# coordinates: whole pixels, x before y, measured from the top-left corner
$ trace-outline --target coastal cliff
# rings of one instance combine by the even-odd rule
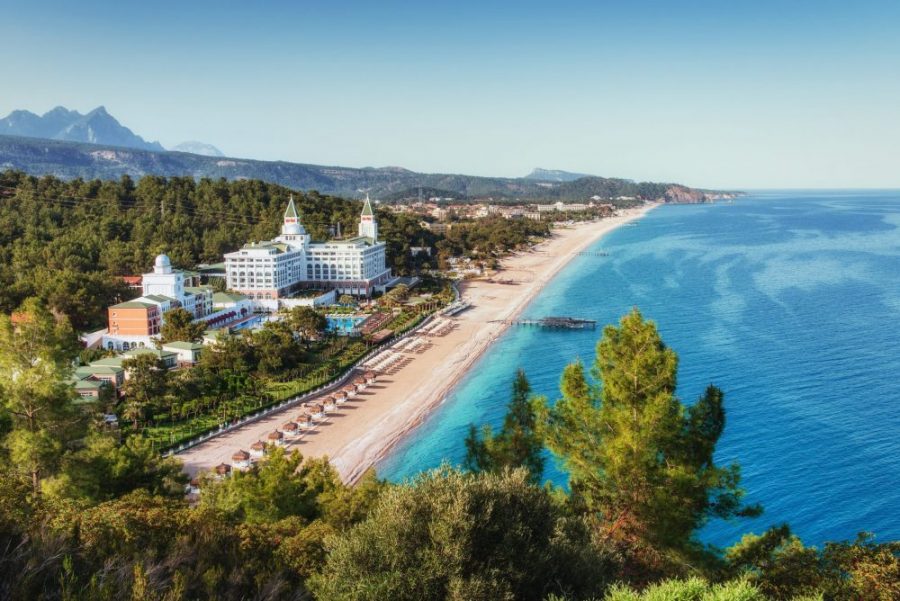
[[[671,185],[665,192],[663,199],[665,203],[682,204],[692,204],[712,202],[716,200],[736,198],[742,194],[738,192],[727,192],[696,189],[680,185]]]

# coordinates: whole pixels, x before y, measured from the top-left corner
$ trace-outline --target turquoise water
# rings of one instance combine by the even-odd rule
[[[524,316],[569,315],[613,323],[634,305],[657,322],[665,341],[680,354],[679,396],[690,403],[712,382],[726,392],[727,426],[716,455],[720,462],[740,461],[749,500],[762,503],[766,511],[760,519],[711,523],[702,534],[706,541],[721,545],[732,543],[743,533],[787,521],[808,544],[853,537],[860,530],[874,531],[881,541],[900,537],[900,291],[900,192],[765,192],[723,204],[667,206],[654,210],[634,227],[622,227],[592,247],[610,256],[578,256],[526,309]],[[514,369],[524,367],[535,391],[556,399],[561,368],[576,356],[591,362],[600,331],[550,331],[519,327],[506,333],[429,419],[378,467],[382,475],[397,480],[464,456],[463,439],[470,422],[500,424]],[[566,479],[553,464],[546,475],[559,484]]]
[[[356,328],[358,324],[367,318],[364,316],[332,316],[326,316],[327,324],[327,330],[330,331],[336,332],[340,335],[345,335],[351,332]]]

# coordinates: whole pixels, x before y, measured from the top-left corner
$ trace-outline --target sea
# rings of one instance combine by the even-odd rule
[[[874,532],[878,540],[900,540],[900,191],[792,191],[759,191],[731,201],[697,205],[664,205],[633,224],[617,229],[574,258],[523,311],[523,317],[569,316],[598,320],[597,330],[556,331],[525,327],[509,328],[426,421],[377,466],[381,476],[398,482],[447,462],[459,465],[465,454],[463,441],[470,424],[501,424],[516,368],[524,368],[535,392],[556,400],[563,366],[577,358],[590,365],[604,324],[614,324],[634,306],[657,324],[664,341],[679,355],[678,396],[690,405],[711,382],[724,389],[728,423],[715,453],[718,463],[739,462],[747,501],[761,503],[765,511],[759,519],[713,520],[700,531],[702,541],[725,548],[745,534],[786,522],[807,545],[854,538],[860,531]],[[550,456],[546,478],[564,487],[567,478]]]

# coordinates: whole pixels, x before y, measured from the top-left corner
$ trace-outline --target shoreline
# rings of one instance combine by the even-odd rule
[[[472,305],[458,316],[438,318],[449,326],[442,335],[417,336],[427,343],[423,349],[413,352],[396,349],[393,354],[402,356],[409,365],[379,376],[378,381],[299,439],[287,441],[287,450],[298,450],[306,457],[327,456],[345,483],[353,484],[385,457],[435,410],[509,325],[503,322],[519,315],[551,279],[577,255],[615,229],[640,218],[659,205],[653,203],[622,211],[618,216],[595,222],[582,223],[554,232],[552,236],[528,250],[503,259],[501,269],[494,275],[503,277],[504,284],[489,280],[472,280],[461,283],[461,298]],[[231,455],[240,448],[245,450],[299,412],[297,408],[284,408],[256,422],[213,438],[178,455],[190,476],[221,463],[231,463]]]
[[[394,432],[370,461],[359,465],[348,474],[342,476],[345,482],[351,485],[355,485],[365,473],[387,457],[398,444],[420,426],[431,413],[447,400],[447,397],[501,335],[510,327],[508,323],[500,323],[497,331],[479,345],[477,351],[469,355],[454,376],[438,389],[433,392],[431,401],[426,403],[402,431]],[[658,207],[662,203],[649,203],[635,209],[627,209],[617,216],[600,222],[618,220],[590,237],[579,241],[578,245],[554,262],[552,268],[539,279],[517,303],[512,306],[507,314],[497,319],[507,320],[516,319],[543,289],[575,256],[613,231],[633,221],[640,219],[652,210]],[[550,246],[555,241],[554,237],[543,241],[523,253],[510,257],[514,259],[525,255],[542,252],[539,247]],[[462,283],[461,298],[465,299],[465,293],[470,286],[487,283],[481,279]],[[571,229],[586,228],[587,224],[577,224]],[[509,271],[504,267],[497,274]]]

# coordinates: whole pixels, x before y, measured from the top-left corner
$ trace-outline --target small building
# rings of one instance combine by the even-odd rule
[[[263,441],[260,440],[255,442],[250,445],[250,455],[254,458],[261,458],[266,455],[267,447]]]
[[[330,306],[337,304],[337,289],[332,289],[328,290],[303,290],[296,292],[291,296],[280,300],[280,305],[282,308],[289,309],[300,306],[304,306],[314,308]]]
[[[335,400],[333,396],[326,396],[322,401],[323,409],[325,413],[329,413],[335,411],[337,409]]]
[[[451,230],[454,224],[450,223],[430,223],[425,221],[421,221],[420,226],[434,233],[439,234],[445,234]]]
[[[200,274],[173,269],[168,255],[163,254],[156,256],[153,271],[139,276],[142,295],[134,299],[108,307],[108,330],[102,341],[104,348],[118,350],[127,350],[141,346],[148,346],[152,343],[151,338],[159,335],[167,312],[176,308],[182,308],[188,311],[197,319],[210,315],[212,311],[212,300],[213,290],[205,286],[198,286]]]
[[[304,413],[297,416],[294,421],[300,429],[308,429],[313,427],[313,421],[311,415],[307,413]]]
[[[120,278],[129,288],[138,291],[142,291],[142,275],[127,275]]]
[[[218,311],[228,309],[240,311],[245,309],[244,315],[249,314],[252,310],[252,304],[249,298],[242,294],[227,291],[225,292],[214,292],[212,296],[213,310]]]
[[[231,465],[226,463],[222,463],[213,468],[217,478],[222,478],[226,477],[231,474],[232,469]]]
[[[348,399],[348,392],[344,389],[342,389],[333,394],[336,404],[340,405],[346,403]]]
[[[276,430],[270,433],[269,433],[267,437],[270,444],[273,444],[277,446],[284,446],[285,442],[284,435],[280,430]]]
[[[316,420],[324,418],[324,408],[322,404],[314,403],[309,406],[309,412],[311,417]]]
[[[282,430],[286,437],[296,437],[299,433],[299,427],[297,423],[292,422],[288,422],[282,425]]]
[[[251,464],[251,456],[248,452],[241,449],[236,452],[232,455],[232,459],[236,468],[249,468]]]
[[[174,352],[145,347],[130,350],[123,353],[123,357],[128,358],[132,358],[147,354],[152,355],[159,359],[165,366],[168,370],[176,367],[178,363],[178,355]]]
[[[77,378],[72,382],[76,392],[83,401],[81,402],[89,402],[99,399],[102,391],[106,384],[103,382],[91,379],[79,379]]]
[[[175,353],[177,357],[177,365],[183,367],[189,367],[194,365],[199,361],[203,348],[203,343],[176,341],[162,344],[161,347],[162,351]]]
[[[114,392],[118,392],[124,384],[126,377],[126,370],[120,366],[114,365],[109,365],[96,362],[76,368],[75,372],[75,377],[82,381],[90,380],[107,384]]]

